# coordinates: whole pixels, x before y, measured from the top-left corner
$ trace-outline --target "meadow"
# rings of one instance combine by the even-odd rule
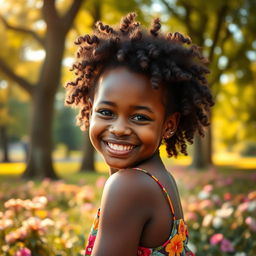
[[[19,177],[25,167],[24,163],[18,163],[0,164],[0,255],[7,256],[58,256],[74,256],[83,255],[88,232],[97,209],[100,204],[100,197],[106,180],[108,176],[105,165],[101,162],[97,163],[98,173],[77,172],[79,162],[56,162],[55,167],[61,179],[57,181],[46,179],[42,181],[23,181]],[[256,165],[256,158],[246,158],[228,162],[223,159],[217,159],[218,165],[207,170],[199,171],[186,167],[190,160],[185,159],[175,162],[174,167],[172,161],[166,159],[166,165],[175,177],[179,187],[186,220],[189,227],[190,246],[197,256],[224,256],[228,255],[243,256],[256,256]]]

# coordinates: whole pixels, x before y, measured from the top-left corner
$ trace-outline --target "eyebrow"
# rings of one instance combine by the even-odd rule
[[[145,106],[136,105],[131,107],[134,108],[136,110],[143,110],[147,111],[151,113],[153,113],[153,112],[149,107]],[[116,105],[116,104],[110,101],[101,101],[100,104],[104,104],[109,105],[115,107]]]

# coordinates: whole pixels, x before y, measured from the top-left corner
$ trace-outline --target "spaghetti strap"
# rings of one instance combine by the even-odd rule
[[[139,168],[132,168],[143,172],[152,178],[160,187],[164,193],[164,195],[165,195],[169,205],[172,213],[173,215],[173,219],[176,220],[176,218],[174,208],[170,197],[166,189],[165,188],[155,176],[143,169]]]

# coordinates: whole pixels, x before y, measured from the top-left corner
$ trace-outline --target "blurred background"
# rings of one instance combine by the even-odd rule
[[[82,165],[74,168],[93,171],[102,167],[97,166],[97,157],[90,145],[86,134],[82,133],[79,128],[75,126],[75,116],[77,112],[64,106],[64,84],[72,78],[72,74],[69,70],[73,62],[76,49],[73,42],[80,35],[92,32],[93,24],[99,19],[108,24],[117,24],[123,15],[131,11],[137,11],[139,21],[147,27],[154,17],[161,17],[163,31],[179,31],[191,37],[194,43],[200,45],[204,54],[209,60],[211,73],[208,78],[215,98],[216,104],[212,112],[212,126],[203,142],[196,137],[194,146],[190,150],[190,157],[180,160],[181,164],[191,164],[197,168],[205,168],[213,164],[232,164],[236,163],[242,166],[255,168],[256,164],[255,159],[244,162],[240,157],[256,157],[256,92],[255,88],[256,50],[256,40],[255,35],[256,23],[253,13],[256,4],[254,0],[246,1],[215,1],[210,3],[204,1],[138,0],[124,2],[118,1],[101,1],[97,0],[79,1],[64,0],[54,1],[23,1],[1,0],[0,24],[1,30],[0,79],[0,128],[1,150],[0,158],[2,162],[29,162],[26,167],[22,166],[19,172],[27,171],[23,176],[34,177],[56,177],[56,170],[52,165],[52,161],[79,161]]]
[[[41,205],[41,220],[50,216],[53,220],[59,213],[55,208],[68,213],[63,219],[63,224],[66,220],[81,218],[81,212],[90,220],[93,210],[99,200],[99,195],[107,175],[107,168],[100,156],[95,153],[88,139],[88,135],[77,128],[75,118],[77,110],[64,107],[65,85],[73,77],[69,70],[74,60],[76,47],[73,43],[78,36],[91,32],[95,21],[100,20],[108,24],[118,24],[122,16],[132,11],[137,12],[139,21],[147,27],[155,17],[160,17],[163,31],[170,32],[178,31],[192,38],[193,43],[200,45],[204,54],[209,60],[210,73],[208,78],[216,103],[211,114],[212,126],[207,130],[204,140],[196,137],[193,145],[189,147],[189,156],[180,156],[176,159],[168,159],[162,147],[161,153],[168,169],[173,170],[181,189],[182,197],[187,206],[185,210],[189,220],[194,221],[192,235],[198,255],[256,255],[255,242],[256,223],[255,218],[256,146],[256,21],[255,16],[256,0],[217,0],[213,1],[195,0],[132,0],[128,1],[108,0],[0,0],[0,34],[1,38],[0,65],[0,198],[3,202],[14,198],[45,200]],[[5,255],[16,255],[15,253],[26,248],[35,255],[60,255],[79,255],[86,232],[73,225],[69,230],[60,229],[68,238],[64,237],[65,246],[60,243],[57,247],[38,250],[29,239],[16,239],[12,244],[6,237],[0,244]],[[234,219],[241,224],[242,230],[228,222],[224,225],[223,216]],[[79,206],[75,215],[68,210],[70,206]],[[226,235],[232,230],[234,237],[225,238],[217,235],[222,234]],[[81,234],[79,242],[70,233]],[[14,228],[0,221],[0,227]],[[6,208],[17,207],[18,202],[14,202]],[[223,213],[216,213],[221,208],[230,210]],[[59,204],[53,204],[50,197],[55,198]],[[6,210],[3,206],[0,216],[4,216]],[[240,206],[247,202],[251,202],[252,206]],[[46,209],[46,201],[51,203]],[[230,205],[223,204],[228,200]],[[84,226],[88,229],[87,220]],[[33,211],[24,206],[27,211]],[[214,221],[215,217],[222,218]],[[194,212],[200,208],[201,212]],[[75,245],[76,249],[70,250]]]

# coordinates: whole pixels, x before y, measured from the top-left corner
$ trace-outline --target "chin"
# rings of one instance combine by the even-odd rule
[[[131,168],[135,167],[135,164],[131,164],[127,163],[128,164],[124,163],[122,163],[118,162],[120,163],[115,163],[111,161],[105,161],[107,165],[111,168],[116,169],[124,169]]]

